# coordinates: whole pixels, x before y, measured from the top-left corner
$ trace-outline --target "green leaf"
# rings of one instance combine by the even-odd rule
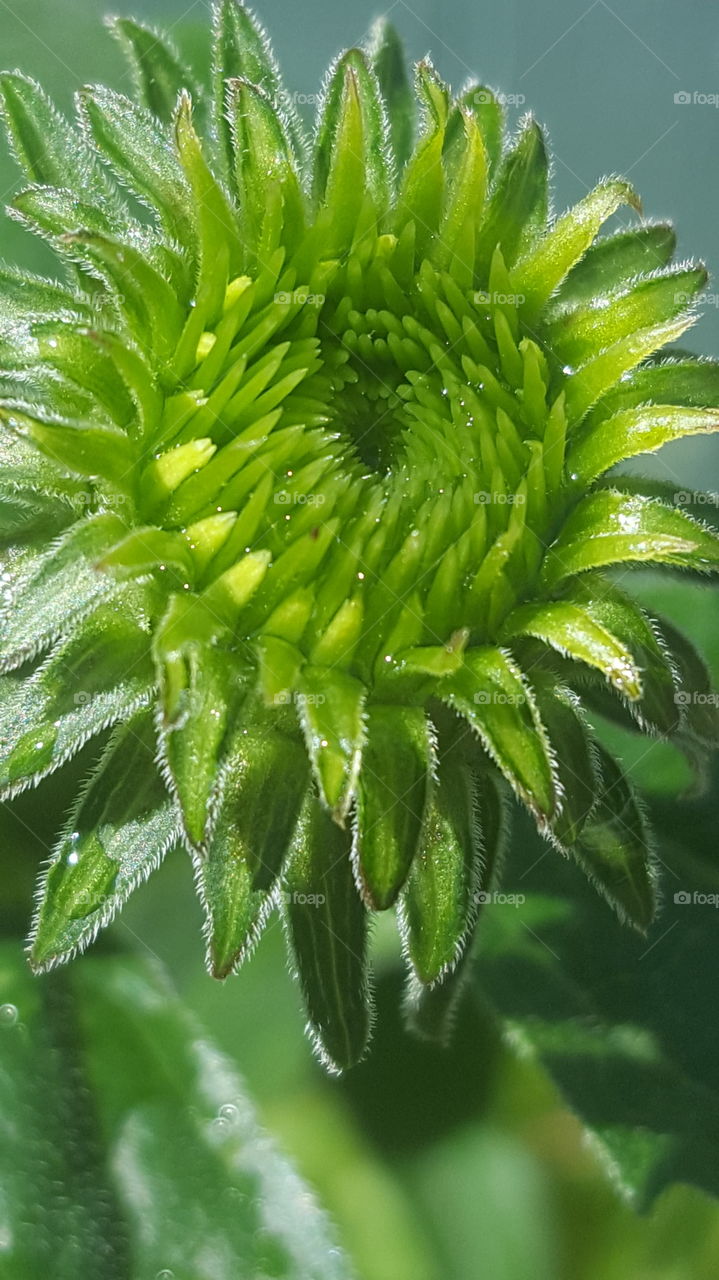
[[[557,800],[549,750],[533,697],[519,670],[504,651],[492,648],[474,648],[467,651],[463,668],[456,675],[447,677],[440,687],[440,697],[468,721],[490,756],[503,772],[518,795],[540,822],[546,822],[554,812]]]
[[[397,170],[401,170],[408,161],[412,148],[415,112],[413,96],[407,72],[404,48],[397,31],[383,16],[373,23],[368,44],[368,56],[385,103],[392,147]]]
[[[225,153],[228,175],[232,174],[234,165],[233,142],[231,128],[226,116],[225,88],[228,79],[240,78],[261,88],[277,106],[282,108],[297,159],[301,160],[305,151],[304,133],[291,100],[283,87],[278,67],[265,31],[247,8],[236,0],[222,0],[215,10],[213,52],[213,84],[215,127]]]
[[[579,421],[601,398],[607,392],[612,390],[624,376],[662,347],[677,340],[694,321],[692,312],[684,311],[679,318],[645,328],[634,329],[630,327],[626,335],[578,368],[566,365],[563,370],[566,413],[570,424]]]
[[[42,420],[19,410],[0,408],[0,421],[14,432],[33,442],[39,450],[59,466],[78,476],[101,477],[124,489],[128,489],[135,464],[135,450],[125,433],[111,426],[90,425],[83,421]]]
[[[656,907],[655,876],[652,865],[646,827],[629,783],[613,759],[599,748],[602,786],[596,806],[572,853],[598,890],[616,910],[621,918],[645,933],[651,923]]]
[[[18,1009],[18,1022],[3,1027],[0,1103],[4,1115],[14,1119],[5,1129],[0,1160],[7,1239],[3,1261],[12,1276],[101,1277],[184,1275],[199,1280],[271,1274],[281,1280],[349,1280],[350,1269],[311,1193],[261,1129],[236,1071],[187,1013],[158,966],[138,956],[93,956],[67,974],[32,977],[17,946],[5,943],[0,958],[0,997],[4,1009]]]
[[[621,694],[636,700],[641,694],[641,674],[634,661],[631,651],[607,628],[598,623],[584,607],[570,601],[558,601],[545,604],[521,606],[510,614],[504,625],[503,638],[507,640],[520,635],[531,635],[549,645],[565,656],[599,669]]]
[[[129,895],[155,869],[179,838],[179,820],[173,803],[167,795],[155,763],[156,737],[151,713],[143,712],[115,731],[96,771],[92,774],[46,871],[42,873],[38,889],[38,907],[31,937],[30,960],[36,970],[50,969],[86,947],[122,908]]]
[[[58,535],[68,524],[72,518],[71,513],[65,505],[53,497],[41,495],[32,495],[10,491],[0,497],[0,543],[4,551],[8,544],[17,546],[30,540],[37,544],[40,540]]]
[[[617,463],[645,452],[653,452],[665,444],[688,435],[719,431],[719,409],[691,408],[666,404],[655,404],[650,406],[623,410],[597,424],[590,423],[573,437],[567,456],[566,464],[569,473],[581,483],[587,485]]]
[[[33,183],[66,188],[70,178],[83,194],[116,214],[120,207],[117,191],[83,139],[57,110],[42,89],[32,80],[18,73],[3,73],[0,77],[0,100],[11,144],[18,162]]]
[[[28,498],[47,496],[58,500],[67,505],[68,515],[75,505],[82,502],[85,496],[85,487],[80,480],[49,464],[37,448],[28,441],[7,432],[0,432],[0,488],[5,495],[15,492]]]
[[[92,737],[149,702],[153,692],[153,673],[149,652],[149,636],[133,617],[147,603],[145,594],[133,589],[106,606],[101,606],[30,678],[23,672],[0,677],[0,795],[15,794],[57,768],[78,751]]]
[[[603,239],[588,249],[557,290],[553,309],[557,311],[589,304],[598,296],[610,294],[637,277],[666,267],[672,259],[676,246],[676,235],[671,224],[651,224],[620,232]]]
[[[127,320],[133,337],[142,351],[156,362],[168,361],[175,351],[184,321],[184,312],[172,286],[162,273],[151,265],[145,254],[126,241],[94,232],[81,230],[64,236],[64,243],[81,261],[89,264],[114,291],[116,301]]]
[[[192,848],[202,849],[206,842],[226,736],[233,712],[245,691],[238,680],[237,663],[232,654],[212,644],[190,641],[180,649],[163,652],[160,646],[156,646],[164,721],[160,744],[182,815],[186,837]]]
[[[562,360],[571,365],[579,365],[595,356],[596,352],[635,334],[640,330],[668,323],[687,312],[707,282],[707,272],[702,266],[682,269],[670,269],[646,279],[640,280],[621,291],[595,298],[589,306],[575,310],[548,326],[549,342]]]
[[[189,186],[196,215],[199,241],[200,273],[197,290],[198,302],[202,302],[204,323],[209,326],[221,318],[228,280],[240,270],[244,259],[244,253],[237,229],[237,215],[215,178],[204,154],[192,121],[192,101],[184,90],[179,99],[175,121],[175,138],[181,165]]]
[[[674,699],[679,711],[683,728],[694,737],[713,746],[719,744],[719,696],[705,663],[691,642],[665,619],[661,618],[658,624],[660,635],[667,646],[669,658],[675,670],[676,688]]]
[[[235,733],[226,754],[213,822],[204,855],[196,863],[198,883],[207,916],[208,967],[215,978],[225,978],[243,962],[256,941],[273,902],[271,894],[287,855],[309,782],[308,758],[301,744],[273,724],[262,720],[244,726]]]
[[[592,411],[588,422],[594,425],[611,418],[621,411],[653,405],[679,405],[700,411],[719,403],[719,362],[703,359],[687,359],[663,358],[661,362],[645,365],[635,370],[604,395]]]
[[[297,682],[298,707],[308,750],[322,800],[338,822],[344,823],[356,789],[365,735],[364,712],[366,690],[360,682],[335,668],[307,666],[302,669]]]
[[[288,864],[282,879],[284,913],[315,1047],[327,1067],[338,1072],[355,1065],[363,1056],[369,1039],[370,1021],[367,976],[367,914],[355,887],[351,866],[349,833],[343,832],[310,794],[305,801]]]
[[[118,220],[111,218],[97,205],[77,198],[71,190],[45,186],[37,186],[21,192],[13,198],[13,208],[21,221],[28,224],[32,230],[38,230],[51,240],[55,248],[62,249],[61,237],[66,233],[76,231],[79,227],[100,232],[111,232],[118,229]]]
[[[163,570],[169,565],[191,579],[194,575],[194,566],[187,538],[182,533],[167,533],[155,527],[148,526],[131,532],[107,551],[97,562],[97,567],[104,572],[112,571],[123,577],[140,576],[155,568]]]
[[[428,722],[424,711],[418,708],[372,704],[366,709],[366,735],[357,790],[356,844],[353,852],[358,877],[364,898],[373,909],[384,910],[394,903],[406,879],[419,845],[430,791],[433,750]]]
[[[453,969],[462,953],[477,914],[482,858],[482,821],[476,775],[457,748],[439,741],[437,776],[429,798],[421,842],[401,898],[400,919],[406,949],[415,975],[421,983],[431,984]]]
[[[416,89],[422,108],[422,118],[419,136],[404,172],[396,214],[396,223],[398,232],[413,222],[415,226],[416,256],[421,262],[438,231],[444,195],[444,169],[442,163],[442,155],[449,112],[449,96],[447,88],[439,78],[429,60],[425,59],[416,66]]]
[[[547,156],[543,135],[538,125],[530,118],[525,124],[517,141],[504,160],[490,201],[478,241],[478,258],[487,274],[496,246],[500,247],[506,265],[511,268],[519,256],[526,253],[545,229],[547,217]]]
[[[541,717],[552,749],[558,789],[561,799],[552,826],[553,833],[562,846],[573,846],[579,837],[595,802],[597,779],[593,756],[595,749],[582,715],[582,702],[576,695],[553,679],[538,671],[533,673],[533,689]]]
[[[96,561],[109,546],[121,537],[126,529],[119,517],[108,513],[88,517],[75,523],[47,552],[31,560],[29,568],[20,574],[13,588],[3,625],[3,640],[0,652],[0,669],[10,670],[38,652],[52,640],[64,634],[77,619],[90,612],[103,596],[112,595],[118,586],[96,569]]]
[[[180,91],[185,89],[196,95],[198,91],[192,73],[182,63],[176,50],[165,36],[151,28],[128,19],[114,18],[109,21],[110,29],[118,39],[128,59],[136,82],[141,103],[165,124],[171,123]]]
[[[59,371],[65,378],[91,393],[118,427],[127,429],[136,417],[136,409],[127,384],[103,343],[104,335],[85,327],[71,328],[66,322],[42,321],[33,326],[42,360]],[[110,342],[115,335],[106,335]]]
[[[630,712],[642,727],[664,734],[672,734],[677,727],[679,714],[671,656],[662,644],[654,626],[635,602],[607,585],[602,579],[596,589],[590,579],[574,586],[586,592],[584,606],[590,615],[617,638],[633,656],[633,661],[641,672],[641,696],[627,704]]]
[[[530,324],[571,269],[588,249],[603,223],[623,202],[639,209],[638,198],[630,184],[614,179],[604,181],[558,220],[549,232],[529,254],[516,263],[513,277],[518,289],[525,295],[522,311]]]
[[[711,995],[717,941],[713,909],[672,902],[672,893],[648,939],[620,924],[569,859],[546,857],[523,884],[527,903],[516,911],[487,913],[476,970],[477,994],[498,1012],[517,1056],[541,1065],[558,1086],[563,1100],[578,1118],[606,1176],[622,1200],[638,1213],[646,1213],[664,1190],[677,1183],[689,1183],[716,1197],[719,1117],[715,1063],[710,1049],[713,1026],[706,1018],[706,1004]],[[671,859],[681,886],[698,882],[690,851],[672,846]],[[510,878],[523,874],[528,858],[541,857],[541,845],[521,841],[505,872]],[[685,824],[697,808],[673,803],[662,807],[663,822],[673,809],[676,822]],[[699,882],[707,893],[713,881],[707,866]],[[698,953],[707,959],[702,976],[696,964]]]
[[[349,51],[339,59],[328,84],[317,127],[314,168],[314,193],[321,210],[321,223],[328,239],[327,252],[337,253],[351,244],[366,197],[372,200],[377,214],[384,211],[387,202],[389,177],[386,150],[387,123],[376,80],[363,53],[355,49]]]
[[[191,197],[179,160],[168,143],[168,136],[156,118],[123,96],[101,85],[83,90],[78,98],[81,115],[97,146],[109,162],[120,180],[154,211],[158,211],[168,235],[186,249],[194,244],[195,222],[191,206]]]
[[[472,83],[461,93],[456,101],[448,121],[445,143],[445,153],[449,158],[463,129],[462,118],[462,110],[469,111],[477,124],[483,141],[490,179],[494,174],[501,158],[504,128],[504,112],[501,102],[492,90],[478,83]]]
[[[268,204],[268,184],[277,184],[283,199],[286,234],[290,236],[290,244],[297,243],[303,234],[305,221],[304,200],[288,135],[271,99],[261,88],[236,78],[228,82],[227,99],[227,112],[232,128],[233,154],[233,175],[241,207],[241,215],[246,223],[250,239],[255,243],[259,241]]]
[[[658,501],[613,490],[603,490],[592,494],[580,501],[568,518],[562,530],[545,557],[542,575],[545,585],[552,588],[571,575],[610,564],[626,562],[656,562],[707,571],[719,569],[719,537],[679,510],[666,507]]]
[[[474,278],[474,251],[477,225],[480,221],[487,183],[488,163],[480,128],[472,113],[464,109],[463,114],[464,136],[454,149],[457,153],[453,167],[454,171],[440,225],[436,257],[442,265],[446,265],[457,281],[471,288]]]
[[[440,805],[439,845],[428,845],[426,862],[416,861],[401,913],[401,922],[413,971],[406,1008],[409,1027],[418,1037],[447,1046],[450,1040],[461,994],[469,977],[473,937],[486,902],[490,899],[496,869],[501,857],[506,833],[503,806],[494,778],[485,770],[473,771],[471,782],[471,808],[467,811],[466,777],[450,766],[444,777],[445,795],[435,793]]]

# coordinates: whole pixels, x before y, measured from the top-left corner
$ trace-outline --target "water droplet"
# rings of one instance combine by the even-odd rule
[[[365,580],[365,575],[362,571],[357,573],[357,578],[361,581]]]
[[[567,376],[571,376],[575,373],[575,369],[569,365],[565,365],[562,370],[563,374]]]
[[[0,1026],[13,1026],[17,1024],[19,1015],[17,1007],[9,1002],[0,1006]]]
[[[237,1107],[231,1103],[226,1103],[221,1106],[219,1110],[220,1117],[230,1122],[235,1123],[239,1117],[239,1112]]]

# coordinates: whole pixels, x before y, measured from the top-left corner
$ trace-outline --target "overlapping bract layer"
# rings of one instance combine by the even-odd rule
[[[0,785],[7,796],[37,782],[97,736],[102,752],[43,879],[32,945],[33,964],[47,968],[86,944],[178,840],[190,850],[206,915],[210,967],[226,977],[250,950],[271,908],[282,909],[317,1046],[338,1069],[360,1058],[369,1037],[366,951],[368,912],[398,906],[419,1026],[443,1027],[504,839],[507,783],[557,848],[571,852],[623,916],[645,929],[654,911],[653,877],[643,819],[626,778],[590,735],[584,708],[609,712],[696,752],[718,735],[703,664],[686,640],[642,611],[605,573],[611,566],[648,562],[706,572],[719,568],[719,537],[669,491],[607,473],[620,461],[719,424],[719,365],[682,356],[658,361],[654,353],[687,329],[706,276],[701,267],[675,264],[672,229],[644,222],[597,240],[603,222],[637,197],[624,181],[607,179],[562,218],[550,216],[544,138],[531,118],[508,141],[497,96],[476,84],[454,99],[427,61],[415,68],[418,120],[395,35],[381,26],[367,51],[349,50],[330,70],[311,148],[260,30],[244,8],[227,0],[216,10],[213,91],[197,88],[170,46],[134,22],[114,24],[137,74],[137,101],[100,87],[79,93],[77,128],[61,118],[36,85],[16,73],[2,77],[4,112],[14,150],[32,185],[14,200],[14,214],[49,240],[66,268],[66,285],[2,269],[0,531],[6,544]]]

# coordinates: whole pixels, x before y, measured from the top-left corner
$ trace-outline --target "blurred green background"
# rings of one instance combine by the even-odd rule
[[[489,909],[476,983],[465,1000],[454,1046],[444,1053],[407,1038],[398,1020],[402,986],[399,948],[388,920],[375,936],[378,1016],[373,1057],[343,1082],[325,1078],[305,1042],[298,999],[286,967],[279,924],[271,923],[252,966],[223,987],[204,977],[199,915],[186,859],[171,857],[114,927],[115,942],[161,959],[180,992],[247,1081],[263,1122],[293,1159],[337,1224],[339,1236],[363,1280],[714,1280],[719,1271],[719,1208],[700,1187],[715,1185],[705,1166],[719,1148],[701,1151],[701,1114],[684,1146],[666,1121],[665,1099],[717,1115],[716,980],[718,912],[673,906],[677,889],[717,891],[717,784],[699,802],[682,798],[689,777],[683,759],[661,744],[635,746],[617,734],[613,741],[650,796],[659,832],[667,904],[648,941],[626,939],[603,905],[585,905],[578,880],[522,830],[504,882],[527,893],[525,907]],[[472,73],[514,98],[514,115],[531,108],[547,127],[555,154],[554,183],[557,209],[577,200],[604,173],[621,172],[639,186],[647,215],[677,222],[681,255],[702,257],[712,272],[707,303],[690,345],[706,354],[719,352],[718,108],[683,96],[719,94],[719,12],[703,0],[626,0],[616,9],[605,3],[453,0],[397,0],[388,11],[416,58],[428,52],[457,89]],[[118,51],[101,26],[106,0],[0,0],[2,63],[37,76],[66,107],[78,85],[102,79],[122,88],[126,73]],[[378,7],[370,0],[267,0],[259,7],[292,90],[315,95],[330,57],[364,37]],[[578,1009],[603,1025],[639,1025],[656,1037],[677,1075],[604,1074],[572,1076],[569,1051],[541,1041],[523,1006],[523,992],[547,1030]],[[709,590],[643,575],[640,592],[695,638],[719,677],[719,612]],[[56,780],[0,816],[2,838],[23,850],[27,871],[9,899],[28,909],[31,875],[52,836],[45,818],[64,784]],[[203,1],[138,0],[130,14],[169,27],[184,50],[201,64],[209,5]],[[650,461],[653,472],[690,488],[719,489],[718,441],[697,439]],[[40,270],[51,261],[21,229],[4,218],[2,257]],[[568,927],[555,908],[570,898],[591,915],[593,935]],[[9,198],[17,178],[4,149],[0,161],[0,195]],[[557,1082],[589,1124],[591,1134],[566,1107]],[[650,1137],[671,1135],[656,1162]],[[637,1176],[629,1176],[628,1141],[636,1151]],[[504,1037],[490,1005],[504,1014]]]

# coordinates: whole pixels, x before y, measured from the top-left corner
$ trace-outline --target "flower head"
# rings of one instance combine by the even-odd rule
[[[614,473],[616,463],[719,423],[719,365],[655,353],[689,327],[706,275],[700,265],[675,265],[672,229],[640,221],[599,240],[603,222],[638,199],[627,182],[607,178],[561,218],[550,215],[545,139],[532,117],[507,139],[499,96],[476,84],[454,97],[427,60],[416,66],[413,96],[395,34],[380,24],[367,50],[350,49],[329,70],[310,145],[260,28],[236,0],[223,0],[215,12],[213,89],[198,88],[170,46],[138,23],[114,22],[137,77],[134,100],[102,87],[82,89],[72,127],[31,80],[6,73],[0,85],[9,138],[31,185],[14,199],[14,216],[49,240],[64,268],[65,284],[2,269],[0,486],[5,588],[0,784],[6,797],[36,783],[96,737],[100,754],[42,879],[31,947],[32,964],[46,969],[87,944],[172,847],[182,842],[194,860],[213,973],[226,977],[250,951],[271,909],[282,911],[316,1044],[337,1069],[359,1059],[368,1040],[367,927],[371,912],[396,907],[412,978],[412,998],[429,1025],[450,999],[507,832],[503,792],[514,792],[558,851],[571,853],[623,917],[646,929],[655,905],[645,822],[625,776],[592,735],[584,711],[601,709],[694,750],[717,735],[716,715],[692,695],[708,678],[689,643],[620,590],[613,567],[650,563],[705,572],[719,568],[719,537],[669,490]]]

